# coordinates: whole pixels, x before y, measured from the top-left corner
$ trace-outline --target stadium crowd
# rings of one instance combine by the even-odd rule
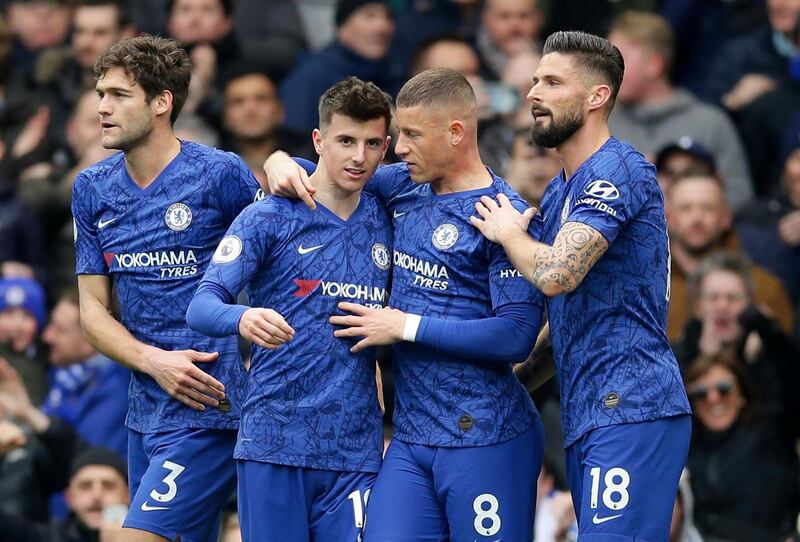
[[[258,0],[4,0],[0,24],[0,540],[113,541],[128,501],[125,459],[128,370],[95,351],[82,335],[74,273],[73,224],[70,211],[72,182],[79,171],[113,153],[101,146],[93,65],[99,54],[116,41],[144,32],[172,37],[188,49],[194,64],[188,98],[175,127],[179,137],[239,153],[265,189],[264,159],[277,149],[315,160],[310,134],[317,125],[317,100],[328,87],[350,75],[374,82],[394,96],[406,79],[433,66],[451,68],[467,77],[479,99],[479,145],[484,162],[535,207],[561,165],[553,150],[536,146],[530,138],[530,105],[525,101],[545,38],[556,29],[580,29],[606,36],[624,54],[625,75],[610,123],[614,136],[633,145],[656,165],[665,200],[671,247],[670,304],[667,333],[679,362],[694,413],[692,443],[675,510],[671,542],[719,541],[756,542],[798,540],[800,400],[795,387],[800,378],[800,170],[800,2],[792,0]],[[566,488],[557,388],[551,382],[532,394],[547,428],[545,466],[539,484],[535,542],[575,540],[574,510]],[[239,540],[233,501],[221,536],[224,542]],[[384,370],[386,409],[391,410],[391,376]]]

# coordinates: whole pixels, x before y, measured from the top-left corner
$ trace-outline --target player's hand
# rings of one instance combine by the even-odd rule
[[[271,194],[289,198],[300,198],[310,209],[316,209],[316,204],[313,198],[316,190],[311,184],[307,172],[287,154],[281,151],[277,151],[269,156],[265,161],[263,167]]]
[[[205,406],[218,407],[220,399],[225,398],[224,385],[197,367],[194,363],[204,363],[216,361],[220,355],[216,352],[212,353],[204,353],[193,350],[168,351],[153,348],[147,357],[147,373],[172,397],[193,409],[200,411],[205,410]]]
[[[800,245],[800,210],[795,210],[782,218],[778,224],[778,232],[781,239],[787,246],[794,247]]]
[[[333,335],[340,338],[355,337],[364,337],[349,350],[354,353],[373,346],[393,344],[402,340],[406,314],[399,310],[387,307],[383,308],[373,308],[349,302],[339,302],[338,308],[352,314],[331,316],[329,320],[331,324],[345,327],[335,331]]]
[[[476,209],[481,218],[470,216],[470,222],[489,240],[501,244],[513,236],[526,232],[529,224],[537,212],[536,208],[531,207],[521,213],[515,209],[505,194],[499,194],[497,202],[491,198],[483,195],[476,205]]]
[[[295,333],[294,329],[290,326],[281,315],[272,309],[258,308],[250,308],[244,312],[239,322],[239,333],[244,338],[267,349],[274,350],[292,339]]]

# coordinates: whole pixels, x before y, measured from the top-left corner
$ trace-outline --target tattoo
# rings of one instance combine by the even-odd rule
[[[541,289],[545,290],[549,284],[557,284],[563,292],[571,292],[581,283],[591,268],[608,249],[608,243],[601,233],[591,227],[581,223],[573,222],[567,222],[558,233],[552,247],[542,246],[533,255],[533,265],[532,282]]]
[[[537,377],[544,367],[552,367],[554,363],[554,355],[552,346],[549,337],[534,348],[526,361],[514,367],[514,373],[518,379],[530,393],[544,382],[537,382]]]

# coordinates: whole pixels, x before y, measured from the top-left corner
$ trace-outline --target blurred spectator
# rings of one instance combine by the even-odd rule
[[[432,68],[446,68],[454,70],[468,78],[478,76],[480,69],[480,62],[476,52],[472,48],[467,40],[456,35],[445,34],[437,36],[422,43],[416,50],[413,57],[411,76]]]
[[[29,395],[37,405],[41,402],[45,393],[45,384],[44,365],[40,351],[39,336],[46,323],[46,309],[44,292],[40,284],[29,278],[0,278],[0,358],[5,358],[20,374]]]
[[[387,2],[379,0],[341,0],[337,6],[336,14],[337,38],[335,42],[321,51],[306,55],[280,85],[280,95],[285,107],[285,127],[294,132],[303,134],[310,133],[318,124],[318,99],[324,91],[337,82],[349,76],[355,76],[363,80],[373,82],[389,93],[397,91],[397,83],[388,72],[389,60],[387,53],[395,28]]]
[[[538,207],[544,192],[550,181],[560,172],[562,165],[555,150],[537,146],[532,140],[528,129],[519,132],[513,141],[511,163],[503,175],[509,184],[532,206]]]
[[[40,228],[38,223],[33,216],[27,204],[17,197],[12,187],[4,183],[0,182],[0,244],[0,277],[19,277],[36,278],[40,281],[44,279],[44,253]]]
[[[497,173],[507,174],[511,165],[514,140],[521,131],[529,131],[532,122],[530,105],[526,97],[532,85],[532,76],[541,58],[540,54],[528,48],[510,58],[503,73],[500,83],[488,82],[476,91],[480,106],[482,102],[491,122],[484,121],[479,127],[479,144],[481,155],[485,163]]]
[[[691,170],[706,175],[712,175],[717,171],[714,159],[708,151],[700,145],[695,143],[690,137],[684,137],[673,143],[669,144],[658,151],[653,162],[656,167],[658,183],[665,195],[675,180],[683,176]]]
[[[800,4],[795,0],[767,0],[766,4],[769,24],[752,33],[736,39],[724,46],[714,64],[708,68],[707,85],[708,99],[722,103],[733,114],[743,139],[754,180],[754,188],[758,195],[769,195],[777,186],[781,167],[778,156],[782,138],[793,115],[800,112],[800,26]]]
[[[233,23],[243,56],[248,59],[260,61],[265,68],[273,72],[287,73],[293,66],[300,53],[306,48],[307,34],[303,26],[299,11],[305,1],[291,0],[271,0],[267,2],[260,0],[236,0],[233,15]]]
[[[223,519],[220,538],[220,542],[242,542],[242,536],[238,516],[235,510],[233,512],[225,515]]]
[[[481,59],[484,77],[491,80],[499,80],[505,70],[510,58],[525,50],[541,50],[542,43],[540,33],[544,19],[538,0],[486,0],[482,14],[481,24],[477,31],[476,46]]]
[[[800,400],[795,391],[795,384],[800,378],[800,351],[774,320],[764,315],[755,304],[750,266],[742,256],[734,253],[718,252],[706,258],[691,279],[690,292],[694,301],[694,320],[689,321],[680,342],[672,345],[679,363],[684,369],[699,355],[710,356],[723,355],[730,359],[738,359],[745,362],[746,372],[756,385],[763,402],[765,412],[771,419],[781,422],[785,433],[790,436],[786,441],[792,441],[800,432],[796,413],[800,411]]]
[[[69,483],[65,492],[70,513],[67,519],[53,521],[46,525],[33,523],[12,515],[0,513],[0,527],[7,542],[114,542],[120,533],[122,521],[129,505],[127,471],[124,462],[112,451],[100,447],[87,449],[76,457],[70,468]]]
[[[50,106],[52,131],[60,134],[77,101],[87,89],[94,89],[95,79],[93,68],[95,61],[102,51],[114,43],[134,35],[134,29],[131,25],[125,4],[120,0],[79,0],[75,4],[71,19],[72,26],[71,47],[51,50],[42,54],[37,64],[35,79],[36,85],[45,88],[45,102]]]
[[[127,453],[127,432],[125,421],[128,406],[127,393],[131,375],[129,370],[96,351],[86,340],[82,333],[77,290],[71,289],[63,293],[51,313],[50,322],[43,332],[42,339],[49,348],[49,362],[55,369],[51,378],[52,384],[41,410],[48,416],[59,418],[74,428],[81,438],[89,444],[106,446],[116,451],[124,458]]]
[[[536,513],[534,527],[534,542],[575,542],[577,534],[577,521],[570,493],[563,488],[558,488],[548,459],[546,456],[538,479],[537,488]]]
[[[763,0],[662,0],[660,9],[661,13],[668,21],[676,36],[676,48],[674,80],[677,84],[700,96],[704,96],[704,85],[709,66],[716,60],[722,47],[731,39],[751,31],[764,22],[765,18]]]
[[[170,0],[167,5],[168,15],[168,36],[183,44],[189,53],[192,61],[192,73],[188,95],[181,112],[189,114],[198,113],[213,125],[218,126],[221,113],[221,98],[217,95],[225,76],[226,67],[241,61],[242,53],[236,37],[233,25],[233,2],[229,0]]]
[[[311,50],[317,51],[325,47],[334,41],[335,37],[335,26],[334,22],[336,7],[339,0],[295,0],[295,2],[302,24],[307,42]]]
[[[409,74],[412,70],[413,55],[424,43],[429,43],[437,37],[448,35],[472,41],[479,23],[480,8],[481,0],[407,0],[402,8],[395,10],[395,20],[397,28],[403,30],[394,33],[390,56],[394,70],[400,74]],[[300,0],[306,2],[315,0]]]
[[[618,104],[610,118],[610,129],[615,136],[632,144],[638,150],[652,159],[656,152],[666,145],[688,136],[711,153],[724,182],[726,195],[731,206],[736,210],[752,198],[753,191],[744,151],[734,126],[723,111],[700,101],[687,91],[673,87],[670,78],[674,56],[674,38],[668,23],[659,15],[640,12],[626,12],[614,20],[608,37],[611,42],[618,47],[625,60],[625,74],[617,97]]]
[[[736,227],[741,237],[744,248],[752,260],[758,262],[781,279],[794,304],[795,312],[800,309],[800,242],[800,115],[786,137],[781,153],[783,193],[767,200],[755,202],[741,210],[736,219]],[[800,329],[796,329],[795,334],[800,339]]]
[[[278,94],[277,85],[269,75],[256,67],[244,65],[234,71],[224,86],[223,126],[227,137],[223,148],[237,153],[243,158],[262,186],[267,187],[265,174],[262,167],[264,159],[276,150],[281,149],[295,156],[311,157],[313,152],[310,132],[305,134],[293,134],[282,128],[284,120],[284,109]]]
[[[698,529],[706,539],[742,542],[783,541],[794,529],[799,506],[797,457],[788,447],[779,445],[780,438],[775,435],[781,430],[774,422],[760,414],[757,396],[749,380],[739,364],[720,357],[700,357],[691,364],[686,374],[687,392],[692,404],[695,421],[687,465],[695,501],[694,515]]]
[[[23,73],[30,73],[39,54],[48,47],[61,46],[66,42],[70,23],[70,8],[68,0],[10,0],[6,7],[6,15],[9,26],[15,37],[13,57],[13,64],[17,70]]]
[[[690,316],[692,304],[688,289],[688,277],[698,269],[703,259],[714,252],[722,250],[742,253],[738,236],[732,227],[732,213],[726,202],[722,189],[722,182],[714,175],[690,172],[686,176],[676,179],[666,195],[666,209],[670,237],[671,263],[670,301],[667,325],[667,335],[671,341],[677,340]],[[752,270],[756,302],[767,306],[786,333],[790,333],[794,322],[794,313],[786,291],[776,277],[756,264]]]
[[[672,520],[670,528],[670,535],[669,542],[704,542],[695,525],[694,518],[694,497],[690,487],[688,471],[684,469],[679,482],[678,493],[674,507]]]

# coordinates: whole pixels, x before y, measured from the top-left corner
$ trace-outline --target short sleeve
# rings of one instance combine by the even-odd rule
[[[244,210],[233,222],[217,247],[207,269],[202,282],[211,282],[222,287],[235,299],[256,274],[270,251],[276,221],[281,218],[276,213],[264,208],[265,206],[259,203]]]
[[[646,185],[644,176],[650,173],[645,168],[637,168],[637,179],[621,166],[612,174],[598,174],[591,172],[583,176],[575,202],[566,221],[577,222],[587,225],[598,231],[611,243],[620,231],[641,209],[646,196]]]
[[[95,224],[95,219],[91,203],[92,191],[85,173],[80,173],[73,184],[72,208],[76,262],[75,274],[100,275],[106,275],[109,271],[98,236],[98,231]]]
[[[252,202],[263,197],[258,181],[242,159],[233,153],[226,153],[226,164],[220,176],[219,193],[222,213],[227,224],[231,222]]]

